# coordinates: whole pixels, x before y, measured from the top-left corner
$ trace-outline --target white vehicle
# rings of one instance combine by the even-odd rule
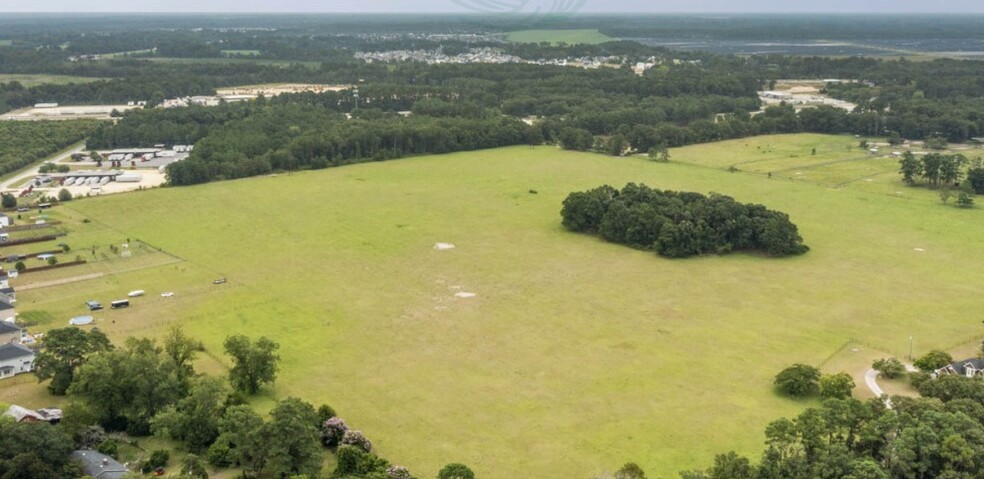
[[[129,298],[130,297],[137,297],[142,296],[146,293],[145,292],[144,290],[135,290],[128,293]]]
[[[64,186],[72,186],[73,183],[74,185],[75,179],[76,178],[69,178],[64,182]]]
[[[165,298],[173,297],[175,293],[171,292],[164,292],[160,294],[162,295],[161,296]]]

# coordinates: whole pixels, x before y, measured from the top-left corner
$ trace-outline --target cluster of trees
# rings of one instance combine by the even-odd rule
[[[92,131],[96,128],[98,122],[90,120],[75,120],[71,121],[32,121],[28,122],[8,121],[0,122],[0,175],[10,173],[55,153],[68,146],[81,141]]]
[[[967,158],[961,154],[948,155],[937,153],[931,153],[918,157],[907,150],[899,161],[902,181],[909,186],[917,186],[922,179],[924,184],[940,190],[941,199],[945,204],[954,194],[953,190],[956,190],[956,206],[967,208],[974,206],[974,194],[984,194],[984,169],[981,158],[968,162]],[[970,162],[969,169],[965,172],[963,168]]]
[[[361,162],[383,160],[417,154],[438,153],[489,148],[528,143],[534,130],[520,121],[499,116],[476,118],[445,118],[415,115],[405,118],[399,115],[385,114],[371,120],[356,118],[346,120],[343,115],[319,107],[294,104],[264,106],[243,120],[231,121],[217,128],[196,144],[194,152],[188,159],[169,165],[167,172],[170,185],[187,185],[216,180],[246,177],[281,171],[324,168]]]
[[[739,203],[730,197],[714,194],[707,196],[698,193],[663,191],[642,185],[629,184],[620,191],[606,185],[589,191],[572,193],[564,200],[561,214],[564,226],[572,231],[598,235],[609,241],[654,251],[671,258],[679,258],[705,254],[724,254],[734,251],[757,251],[775,256],[801,255],[808,250],[797,230],[786,214],[768,209],[761,205]]]
[[[52,379],[49,389],[54,394],[66,394],[70,397],[61,425],[33,424],[17,425],[0,420],[0,479],[79,477],[78,465],[70,461],[69,453],[76,448],[95,449],[115,457],[119,436],[106,433],[124,433],[131,436],[154,435],[173,440],[189,453],[181,467],[182,475],[207,479],[206,463],[219,468],[240,467],[245,477],[320,477],[325,449],[335,452],[338,464],[332,478],[413,479],[407,468],[392,464],[374,453],[371,441],[359,430],[350,429],[328,404],[317,408],[297,398],[288,398],[277,402],[266,418],[247,405],[245,399],[276,379],[279,344],[263,336],[254,341],[241,335],[227,337],[223,350],[233,359],[228,378],[197,374],[192,365],[204,347],[179,328],[171,329],[159,346],[155,340],[130,338],[117,348],[99,330],[85,331],[73,327],[48,331],[36,362],[39,380]],[[147,473],[168,463],[167,451],[156,451],[134,467]],[[440,478],[475,478],[466,465],[448,464]]]
[[[794,419],[783,418],[773,422],[765,429],[766,447],[758,464],[733,452],[716,456],[713,467],[706,470],[681,473],[682,479],[795,479],[834,478],[867,479],[912,478],[972,478],[984,467],[984,405],[977,399],[958,397],[944,399],[892,397],[893,409],[887,409],[881,398],[863,402],[853,399],[828,399],[819,407],[809,408]],[[955,377],[951,379],[942,378],[944,384],[968,384],[974,380]],[[926,382],[939,385],[941,380]]]
[[[81,467],[71,459],[71,453],[75,448],[72,437],[59,427],[51,427],[46,424],[17,423],[4,417],[0,419],[0,477],[7,479],[57,479],[82,477]]]
[[[850,375],[844,372],[824,375],[815,367],[802,364],[795,364],[780,372],[775,378],[774,383],[778,390],[785,395],[796,397],[804,397],[818,394],[824,398],[844,399],[850,397],[855,386],[853,379]]]

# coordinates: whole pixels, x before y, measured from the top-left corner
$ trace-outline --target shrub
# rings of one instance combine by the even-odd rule
[[[0,200],[0,205],[4,208],[13,208],[17,206],[17,201],[16,197],[10,194],[3,194]]]
[[[451,463],[444,466],[439,472],[437,478],[440,479],[474,479],[475,475],[470,468],[463,464],[457,463]]]
[[[207,460],[209,464],[219,468],[225,468],[233,465],[232,452],[227,441],[223,440],[224,438],[221,437],[207,449]]]
[[[905,374],[906,370],[903,364],[896,358],[877,359],[872,365],[872,368],[879,372],[883,377],[890,379],[895,379]]]
[[[57,257],[53,256],[52,256],[47,259],[47,264],[52,266],[57,264],[59,262],[58,261]]]
[[[358,476],[364,476],[375,473],[385,473],[390,467],[389,463],[383,459],[371,453],[366,452],[356,447],[344,445],[339,447],[336,453],[336,457],[337,465],[333,477]]]
[[[354,446],[359,448],[366,452],[371,452],[372,448],[371,440],[370,442],[360,430],[347,430],[344,434],[341,440],[341,444]]]
[[[914,372],[909,374],[909,381],[912,386],[917,389],[921,388],[922,384],[931,379],[930,373],[920,371],[918,372]]]
[[[348,428],[343,419],[338,417],[333,417],[324,422],[321,429],[322,441],[325,446],[331,448],[337,447],[340,443],[348,430]]]
[[[15,269],[19,272],[25,271],[26,267],[26,266],[24,262],[22,261],[18,261],[15,265]]]
[[[101,426],[95,425],[91,425],[81,429],[74,434],[74,439],[76,447],[80,449],[94,449],[101,446],[106,440],[106,435],[104,430]]]
[[[943,367],[953,362],[952,356],[947,352],[939,350],[933,350],[914,361],[914,365],[921,370],[927,372],[931,372]]]
[[[60,202],[64,202],[72,200],[73,198],[72,194],[67,189],[63,188],[59,191],[58,195],[58,199]]]
[[[110,456],[117,459],[118,453],[118,445],[116,441],[111,439],[107,439],[100,442],[96,450],[100,453]]]
[[[317,413],[320,419],[318,424],[319,428],[322,425],[328,420],[336,416],[336,412],[331,406],[326,404],[323,404],[317,408]]]
[[[781,393],[794,397],[811,395],[819,392],[819,381],[821,376],[820,371],[816,368],[808,365],[800,364],[795,364],[785,369],[776,376],[774,383]]]
[[[209,476],[201,459],[196,454],[188,454],[182,462],[181,473],[182,475],[192,477],[198,479],[208,479]]]
[[[613,475],[615,479],[646,479],[644,472],[636,463],[627,463]]]
[[[148,460],[143,463],[140,471],[146,474],[154,471],[167,465],[169,458],[169,452],[165,450],[153,450]]]
[[[846,373],[842,372],[837,374],[823,375],[820,380],[819,386],[820,390],[820,395],[825,398],[844,399],[851,397],[855,384],[852,377]]]

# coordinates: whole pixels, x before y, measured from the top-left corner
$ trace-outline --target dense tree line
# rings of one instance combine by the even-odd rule
[[[936,399],[893,397],[894,409],[888,409],[881,399],[873,399],[868,401],[829,399],[821,406],[808,409],[793,419],[784,418],[773,422],[766,428],[766,448],[758,465],[733,452],[716,456],[713,466],[706,470],[681,473],[682,479],[786,479],[849,478],[853,479],[974,478],[984,465],[984,408],[978,399]],[[946,382],[973,381],[965,378],[955,378]]]
[[[119,441],[151,434],[175,441],[180,448],[190,453],[181,465],[181,475],[207,479],[206,462],[218,468],[240,467],[244,477],[321,477],[325,448],[336,455],[337,467],[331,477],[413,479],[407,468],[392,464],[374,453],[372,443],[361,431],[350,428],[328,404],[317,408],[297,398],[280,399],[266,416],[256,412],[245,400],[276,379],[279,344],[263,336],[254,341],[244,336],[229,336],[223,345],[232,362],[228,379],[198,374],[192,366],[204,345],[177,328],[169,330],[160,345],[156,340],[130,338],[117,348],[98,330],[87,332],[74,328],[55,329],[46,333],[38,359],[40,380],[55,379],[59,389],[51,388],[52,393],[67,393],[69,398],[61,424],[17,424],[0,417],[0,476],[4,479],[63,479],[79,477],[79,465],[68,456],[75,449],[94,449],[115,457]],[[129,468],[148,473],[168,464],[170,453],[157,449]],[[452,465],[451,471],[471,470],[462,465]]]
[[[663,191],[641,185],[629,184],[620,191],[606,185],[589,191],[572,193],[565,199],[561,213],[564,226],[572,231],[598,235],[609,241],[653,251],[667,257],[678,258],[707,254],[725,254],[735,251],[756,251],[775,256],[799,255],[808,251],[797,230],[786,214],[768,209],[761,205],[739,203],[730,197],[714,194],[707,196],[698,193]]]
[[[0,121],[0,175],[10,173],[53,154],[66,147],[83,140],[89,132],[95,128],[98,122],[89,120],[74,120],[72,121],[32,121],[28,122]]]
[[[174,185],[196,184],[214,180],[247,177],[278,171],[322,168],[361,162],[403,157],[407,155],[473,150],[526,143],[530,140],[531,128],[519,121],[498,116],[448,119],[414,115],[406,118],[390,114],[370,121],[356,118],[347,121],[343,115],[323,109],[294,105],[271,105],[243,119],[225,124],[197,143],[194,153],[188,159],[169,165],[167,170],[169,182]]]

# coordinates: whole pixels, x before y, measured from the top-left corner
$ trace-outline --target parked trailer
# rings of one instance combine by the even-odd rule
[[[63,184],[65,186],[72,186],[75,182],[75,178],[67,178]]]
[[[127,308],[130,304],[129,300],[116,300],[111,302],[111,308],[113,309]]]
[[[102,177],[99,182],[100,185],[104,185],[110,182],[111,178],[109,177]]]
[[[146,293],[145,292],[144,290],[135,290],[128,293],[129,298],[130,297],[137,297],[142,296]]]

